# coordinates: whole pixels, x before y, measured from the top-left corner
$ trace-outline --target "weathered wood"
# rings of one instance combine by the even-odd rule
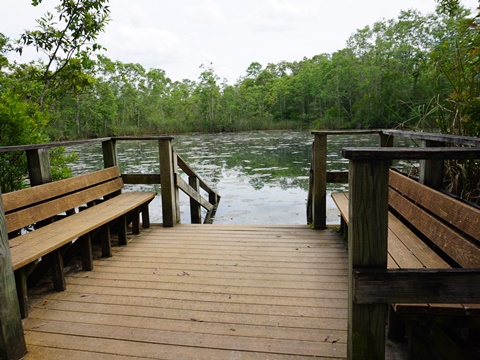
[[[12,262],[10,252],[8,236],[5,223],[3,203],[0,195],[0,290],[0,359],[13,360],[21,359],[27,353],[24,337],[20,311],[16,288],[16,283],[14,273],[12,269]]]
[[[58,291],[64,291],[66,288],[66,283],[64,271],[64,266],[62,252],[60,248],[48,253],[44,261],[48,261],[52,270],[52,278],[53,288]]]
[[[112,249],[111,238],[110,227],[109,225],[105,225],[101,227],[99,232],[98,235],[100,238],[101,247],[102,251],[102,257],[111,257],[112,255]]]
[[[125,184],[146,184],[150,185],[161,184],[161,181],[160,174],[122,174],[122,178]]]
[[[401,137],[415,139],[453,144],[467,146],[480,146],[480,139],[476,137],[471,137],[455,135],[451,135],[436,133],[419,132],[398,130],[382,130],[383,135],[388,135]]]
[[[128,244],[128,240],[127,233],[128,233],[127,228],[127,221],[126,214],[124,214],[119,217],[118,217],[115,225],[118,232],[117,234],[118,238],[118,244],[121,245],[126,245]]]
[[[420,209],[413,203],[392,190],[390,190],[390,205],[403,217],[417,229],[446,253],[461,266],[467,268],[473,268],[480,267],[480,248],[476,245],[466,240],[458,233],[436,219],[431,215]]]
[[[381,132],[380,135],[380,146],[383,147],[393,147],[394,143],[394,136],[383,132]]]
[[[385,355],[385,329],[387,304],[360,304],[356,302],[354,297],[355,293],[353,273],[356,268],[386,269],[387,265],[388,203],[388,177],[389,161],[350,161],[349,194],[350,192],[349,211],[348,245],[349,249],[349,302],[348,359],[383,359]]]
[[[81,249],[82,265],[82,269],[85,271],[89,271],[93,270],[93,259],[92,240],[90,234],[86,234],[76,241],[80,241]]]
[[[132,222],[132,233],[135,234],[139,234],[140,232],[140,209],[138,208],[134,210],[133,210],[131,214]]]
[[[217,193],[212,191],[208,193],[209,197],[209,202],[216,207],[218,207],[219,202],[221,197]]]
[[[480,281],[480,269],[388,269],[384,270],[372,269],[353,269],[354,298],[357,303],[365,304],[374,303],[409,303],[413,304],[434,303],[445,304],[468,303],[480,303],[480,289],[477,285]]]
[[[41,144],[18,145],[16,146],[4,146],[0,147],[0,153],[8,152],[13,151],[26,151],[31,150],[46,149],[64,146],[71,146],[84,144],[91,143],[106,141],[110,140],[112,138],[98,138],[96,139],[82,140],[57,142]]]
[[[109,139],[105,141],[102,141],[102,147],[103,157],[104,167],[106,168],[113,167],[118,165],[118,161],[116,149],[116,141],[113,139]]]
[[[335,171],[331,172],[327,172],[326,181],[328,183],[348,183],[348,171]]]
[[[360,135],[377,134],[381,132],[383,130],[319,130],[310,132],[314,135]]]
[[[30,182],[30,186],[36,186],[41,184],[48,183],[52,181],[51,167],[50,168],[49,149],[37,149],[35,150],[28,150],[26,151],[28,166],[28,170]]]
[[[435,316],[435,324],[441,320],[442,326],[453,328],[458,327],[479,327],[478,306],[464,304],[478,302],[480,291],[475,291],[480,275],[480,270],[471,270],[451,269],[449,265],[398,219],[389,212],[388,257],[388,267],[410,269],[398,271],[356,268],[355,274],[358,278],[353,286],[357,303],[392,303],[394,311],[410,324],[411,316]],[[479,255],[478,244],[473,239],[478,240],[480,214],[477,209],[432,189],[394,171],[390,171],[390,183],[391,189],[390,204],[410,223],[414,223],[441,248],[452,256],[456,256],[459,262],[465,266],[478,268]],[[344,219],[350,212],[346,207],[348,200],[348,194],[331,194]],[[442,350],[445,354],[447,339],[441,346],[433,337],[428,337],[428,342],[435,347],[435,351]],[[408,338],[413,351],[419,351],[418,346],[424,342]],[[470,235],[469,239],[461,238],[460,233]],[[420,331],[432,331],[433,327],[429,327]],[[425,344],[428,353],[433,351]],[[418,331],[410,326],[410,331]],[[451,229],[459,229],[458,233]],[[449,273],[456,274],[453,278]],[[430,268],[436,270],[424,270]]]
[[[158,141],[160,162],[161,192],[163,226],[168,227],[173,227],[177,223],[175,203],[176,205],[173,162],[171,140],[162,139]]]
[[[346,295],[347,284],[346,251],[342,239],[330,231],[313,231],[306,226],[276,226],[180,225],[172,229],[156,226],[108,259],[100,259],[95,262],[95,271],[87,275],[82,273],[68,277],[67,292],[49,294],[45,301],[34,308],[30,318],[24,321],[31,358],[52,358],[59,351],[75,350],[77,358],[102,358],[102,353],[108,353],[113,358],[136,357],[141,356],[187,359],[219,359],[237,357],[253,359],[332,358],[342,359],[346,358],[347,304]],[[327,270],[323,256],[330,252],[332,246],[337,247],[342,260]],[[197,255],[195,260],[176,262],[182,255]],[[275,257],[280,245],[283,256]],[[212,250],[206,253],[200,251],[202,246]],[[251,250],[242,258],[245,248]],[[216,250],[222,242],[228,244]],[[291,260],[284,266],[286,256]],[[341,290],[327,290],[331,286]]]
[[[443,188],[444,172],[444,162],[443,158],[438,160],[420,160],[419,179],[420,183],[435,188],[439,189]],[[422,147],[444,147],[445,143],[443,142],[427,140],[422,140]]]
[[[480,210],[474,207],[459,201],[443,193],[436,191],[413,180],[395,171],[390,171],[389,180],[390,186],[399,192],[427,210],[473,238],[480,241]]]
[[[327,183],[326,176],[327,168],[326,170],[327,148],[327,135],[323,133],[315,133],[313,148],[313,156],[312,160],[313,166],[313,182],[312,201],[313,229],[326,229],[326,189]]]
[[[114,167],[82,175],[76,176],[72,178],[57,181],[53,183],[44,184],[33,189],[25,189],[8,193],[2,195],[6,213],[42,202],[50,200],[60,196],[86,188],[96,184],[102,183],[110,180],[119,178],[120,174],[118,168]]]
[[[193,224],[197,224],[201,223],[201,207],[198,201],[190,197],[190,209],[191,223]],[[189,176],[189,184],[192,189],[197,193],[199,192],[199,182],[198,177],[194,176]]]
[[[420,160],[424,159],[433,160],[447,160],[456,159],[460,160],[473,159],[480,159],[480,147],[476,148],[407,148],[403,147],[381,148],[357,148],[347,147],[342,149],[342,156],[351,160]]]
[[[27,277],[27,273],[26,268],[21,268],[15,272],[15,283],[17,291],[18,303],[19,305],[21,318],[25,318],[28,317],[29,311],[28,298]]]
[[[164,135],[154,136],[151,135],[147,136],[116,136],[111,139],[117,140],[128,141],[137,140],[141,141],[152,140],[156,141],[161,140],[171,141],[175,138],[172,136]]]
[[[153,199],[155,195],[154,193],[132,192],[126,192],[120,195],[77,214],[63,219],[56,222],[50,226],[44,227],[10,240],[12,260],[14,270],[26,265],[49,253],[53,249],[66,244],[81,236],[101,227],[113,221],[123,214],[126,214],[133,210],[141,204],[147,203]]]
[[[181,177],[178,171],[178,157],[172,147],[172,162],[174,178],[174,184],[175,182],[174,190],[175,208],[176,212],[175,216],[177,223],[181,223],[180,194],[179,187],[175,185],[177,184],[177,179]]]
[[[200,188],[206,191],[209,195],[210,196],[214,196],[217,201],[213,202],[209,199],[212,204],[217,204],[218,200],[220,197],[217,192],[212,189],[209,185],[205,183],[197,173],[192,169],[190,167],[180,155],[178,155],[174,150],[174,153],[177,158],[177,164],[180,169],[185,172],[185,174],[192,177],[196,177],[198,179]]]
[[[144,204],[142,207],[141,215],[142,217],[142,227],[145,229],[149,228],[150,226],[149,206],[149,204]]]
[[[191,210],[195,210],[195,214],[201,210],[197,205],[199,204],[208,210],[203,223],[210,224],[213,222],[220,198],[220,195],[201,179],[195,171],[189,167],[187,163],[174,151],[174,155],[177,161],[176,165],[191,179],[197,178],[198,183],[198,187],[186,186],[186,182],[181,179],[177,173],[176,176],[176,183],[178,187],[190,196]],[[205,201],[198,191],[201,187],[208,195],[208,201]],[[196,215],[192,216],[192,223],[197,223],[197,217],[201,223],[201,212],[200,215]],[[192,192],[191,189],[197,189]]]
[[[214,205],[213,206],[210,210],[207,210],[207,213],[204,220],[204,224],[212,224],[214,220],[219,203],[221,196],[214,192],[210,192],[209,195],[209,203]]]
[[[97,186],[85,189],[57,199],[49,201],[47,206],[43,203],[17,211],[6,214],[7,228],[10,233],[11,232],[22,228],[26,226],[44,219],[47,219],[65,211],[103,196],[118,191],[123,187],[123,183],[121,179],[117,179],[101,184]],[[21,191],[25,192],[34,192],[34,188],[26,189]]]
[[[208,211],[213,210],[211,209],[215,206],[205,199],[197,192],[187,183],[181,178],[177,176],[177,185],[179,189],[180,189],[186,194],[194,201],[199,204],[203,207]]]
[[[476,356],[463,346],[456,341],[446,329],[443,329],[434,322],[430,323],[426,323],[419,319],[411,319],[409,322],[409,338],[413,339],[410,341],[408,350],[410,355],[412,355],[419,359],[434,360],[441,359],[458,360],[471,360],[477,358]]]

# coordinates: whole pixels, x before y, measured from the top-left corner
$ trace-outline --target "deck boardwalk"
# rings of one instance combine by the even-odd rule
[[[305,359],[310,358],[341,359],[346,357],[347,315],[347,253],[344,241],[331,230],[315,231],[305,226],[199,225],[179,225],[173,228],[154,226],[135,236],[128,246],[117,248],[113,257],[96,259],[93,272],[75,272],[67,279],[67,291],[50,293],[35,301],[30,316],[24,320],[25,335],[29,352],[25,359],[195,359]]]

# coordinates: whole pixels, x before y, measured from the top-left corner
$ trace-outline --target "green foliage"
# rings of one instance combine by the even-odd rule
[[[54,139],[66,139],[120,135],[136,135],[197,131],[211,132],[312,127],[335,129],[348,128],[416,128],[470,136],[480,136],[480,35],[477,18],[473,19],[457,0],[437,0],[437,13],[424,15],[414,10],[402,11],[396,19],[382,20],[358,30],[348,40],[345,48],[332,54],[321,54],[297,61],[263,65],[254,60],[234,85],[221,81],[212,64],[201,67],[198,80],[172,81],[162,69],[145,69],[142,65],[111,60],[105,56],[91,56],[102,46],[95,41],[109,20],[108,0],[60,0],[55,13],[48,13],[37,21],[38,29],[24,33],[16,43],[16,51],[21,53],[24,46],[32,46],[46,55],[47,61],[27,64],[9,64],[6,55],[12,48],[10,41],[0,33],[0,139],[3,144],[20,144],[47,141],[49,136]],[[478,166],[451,165],[451,179],[457,179],[462,193],[475,193],[466,189],[462,174],[474,174]],[[4,173],[12,176],[24,161],[20,158],[4,159]],[[23,170],[8,181],[12,189],[23,184]],[[56,150],[52,157],[60,160],[58,176],[69,176]],[[32,5],[37,6],[43,0],[33,0]]]
[[[22,55],[24,45],[36,47],[37,52],[41,52],[48,57],[43,69],[43,90],[38,100],[41,107],[43,108],[46,94],[56,76],[70,64],[70,59],[75,58],[83,64],[87,63],[92,53],[103,48],[96,40],[98,36],[104,29],[109,20],[109,13],[108,0],[61,0],[59,5],[55,7],[56,15],[48,12],[41,18],[37,20],[37,30],[28,30],[20,37],[16,51]],[[32,5],[37,6],[43,0],[33,0]]]
[[[334,128],[374,128],[430,126],[449,132],[476,135],[479,127],[477,86],[478,82],[478,31],[474,31],[467,11],[451,2],[440,2],[438,13],[423,15],[414,10],[402,11],[396,19],[383,20],[359,30],[348,39],[346,48],[331,54],[322,54],[299,61],[263,65],[253,61],[235,84],[231,85],[221,81],[212,64],[200,67],[200,77],[196,80],[172,81],[162,69],[145,69],[142,65],[111,60],[104,56],[98,56],[96,60],[86,57],[79,53],[70,60],[55,77],[46,94],[42,94],[43,72],[45,68],[40,65],[14,69],[17,77],[25,79],[31,76],[30,87],[25,90],[25,81],[18,82],[18,89],[33,99],[44,99],[53,120],[48,133],[54,138],[76,138],[115,135],[162,133],[193,131],[238,131],[243,130],[311,127]],[[108,7],[101,17],[97,11],[97,30],[102,31]],[[62,19],[75,16],[75,11],[69,7]],[[460,129],[448,131],[448,123],[461,124]],[[51,50],[60,43],[52,42],[42,47]],[[94,4],[77,0],[88,8]],[[45,18],[44,28],[53,21]],[[455,114],[459,118],[453,122],[451,114]],[[51,32],[47,39],[55,39]]]
[[[0,91],[0,146],[18,145],[25,144],[33,144],[42,142],[46,140],[45,131],[48,120],[36,105],[23,100],[17,95],[8,90]],[[26,158],[23,151],[14,152],[0,153],[0,184],[3,192],[8,192],[24,187],[24,180],[27,174]]]
[[[78,153],[72,153],[65,155],[65,147],[57,147],[50,149],[50,162],[52,174],[52,180],[55,181],[71,177],[72,175],[72,169],[68,167],[68,163],[72,163],[78,159]]]

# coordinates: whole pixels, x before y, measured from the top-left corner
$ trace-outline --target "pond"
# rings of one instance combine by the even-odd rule
[[[258,131],[238,133],[203,134],[196,133],[176,135],[173,141],[173,147],[199,175],[207,183],[221,195],[220,205],[215,218],[215,224],[306,224],[306,208],[313,137],[309,131]],[[123,173],[151,173],[158,172],[158,151],[155,141],[118,141],[119,165]],[[349,167],[347,161],[341,157],[341,148],[347,146],[378,146],[378,135],[364,135],[355,137],[338,135],[329,137],[327,161],[329,170],[345,170]],[[75,174],[101,169],[103,165],[101,144],[84,146],[76,146],[68,150],[79,153],[79,159],[71,166]],[[328,197],[327,224],[339,224],[338,213],[330,197]],[[157,198],[151,206],[151,222],[161,222],[161,202]],[[185,196],[181,196],[181,222],[189,223],[189,199]],[[344,184],[330,184],[328,191],[346,189]],[[137,190],[152,189],[148,185],[129,187]]]

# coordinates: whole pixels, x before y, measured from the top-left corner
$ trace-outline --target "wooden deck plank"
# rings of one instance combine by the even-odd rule
[[[305,226],[211,226],[182,225],[172,229],[155,226],[134,237],[128,247],[115,247],[113,257],[95,260],[95,270],[91,272],[78,272],[67,278],[67,291],[51,293],[35,302],[29,318],[25,319],[24,326],[29,354],[26,359],[52,359],[66,357],[73,359],[90,357],[104,359],[120,357],[179,359],[305,359],[309,358],[342,359],[346,358],[347,310],[347,254],[343,240],[329,230],[315,231]]]

